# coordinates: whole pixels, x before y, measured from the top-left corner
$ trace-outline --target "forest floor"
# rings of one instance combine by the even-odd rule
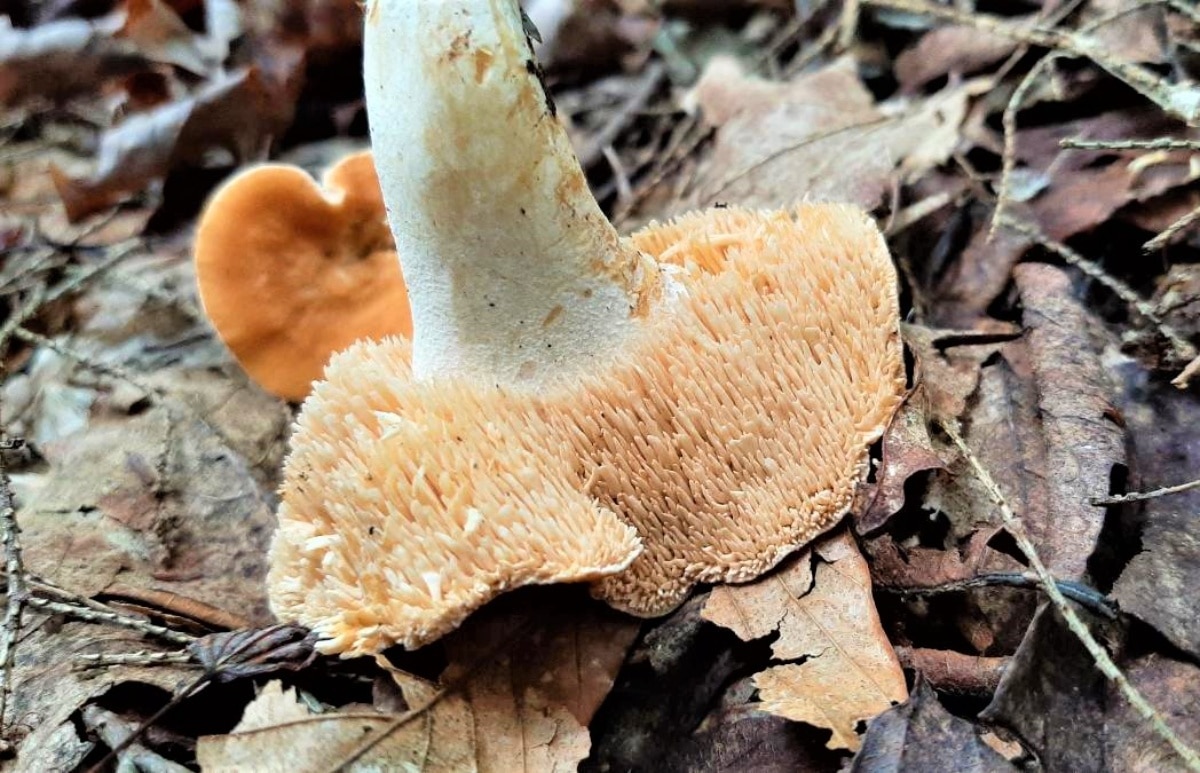
[[[354,0],[5,0],[0,15],[0,410],[6,605],[0,637],[0,733],[5,771],[177,770],[682,771],[1200,771],[1200,391],[1200,16],[1186,0],[795,0],[537,0],[526,7],[541,36],[545,77],[598,199],[622,232],[702,206],[789,207],[800,201],[850,201],[870,211],[885,234],[899,273],[912,390],[874,454],[872,472],[843,524],[748,585],[701,587],[670,616],[643,622],[612,611],[577,587],[522,589],[492,603],[451,636],[419,651],[351,661],[316,656],[307,631],[272,619],[264,586],[281,476],[297,406],[257,387],[215,334],[197,295],[192,253],[197,216],[211,191],[234,171],[271,158],[317,173],[368,145],[361,76],[362,10]]]

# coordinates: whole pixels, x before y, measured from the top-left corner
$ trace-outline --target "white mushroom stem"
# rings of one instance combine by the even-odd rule
[[[365,38],[365,84],[374,154],[412,306],[414,377],[470,376],[509,386],[532,386],[579,369],[595,358],[611,356],[661,293],[661,277],[655,263],[621,241],[593,197],[541,80],[516,0],[373,0],[367,11]]]

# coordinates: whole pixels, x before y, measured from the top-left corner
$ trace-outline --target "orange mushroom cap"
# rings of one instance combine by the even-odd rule
[[[411,336],[412,325],[408,299],[370,152],[364,151],[344,158],[325,174],[321,187],[302,169],[285,165],[262,165],[238,174],[221,187],[206,206],[196,234],[195,265],[202,305],[217,331],[249,376],[267,391],[293,401],[307,397],[313,381],[320,378],[331,355],[362,339],[378,340],[390,335]]]

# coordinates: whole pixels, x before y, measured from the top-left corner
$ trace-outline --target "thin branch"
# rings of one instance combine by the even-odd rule
[[[580,165],[587,170],[599,161],[604,155],[605,148],[609,147],[634,120],[666,81],[666,67],[660,62],[651,62],[639,79],[636,87],[579,154]]]
[[[1200,121],[1200,87],[1188,82],[1172,84],[1153,71],[1138,64],[1121,61],[1107,56],[1103,43],[1093,37],[1069,31],[1012,23],[1000,17],[975,12],[967,13],[949,6],[938,5],[924,0],[860,0],[866,5],[903,11],[970,27],[1026,44],[1089,60],[1154,103],[1165,112],[1193,125]]]
[[[1200,140],[1195,140],[1163,137],[1145,140],[1131,139],[1107,140],[1091,140],[1079,137],[1061,139],[1059,145],[1063,149],[1101,150],[1181,150],[1200,151]]]
[[[975,577],[928,587],[881,588],[886,592],[892,592],[902,596],[916,596],[920,597],[983,587],[1045,588],[1043,579],[1033,573],[997,573],[982,575]],[[1108,619],[1117,619],[1117,612],[1115,605],[1100,592],[1082,583],[1065,580],[1055,580],[1058,589],[1063,596]]]
[[[132,630],[177,644],[191,644],[197,637],[110,610],[90,608],[46,599],[35,596],[29,596],[26,601],[28,605],[50,614],[60,615],[84,622],[109,625]]]
[[[1170,224],[1167,228],[1145,243],[1142,249],[1146,252],[1152,252],[1169,244],[1177,234],[1191,226],[1200,220],[1200,208],[1199,206]]]
[[[1070,604],[1039,557],[1021,522],[1013,511],[998,484],[951,423],[947,422],[940,425],[970,464],[977,478],[989,493],[1000,514],[1006,529],[1014,539],[1035,573],[1041,579],[1043,588],[1071,631],[1076,636],[1092,658],[1100,672],[1114,683],[1133,708],[1147,720],[1155,732],[1170,745],[1190,770],[1200,773],[1200,756],[1184,742],[1166,722],[1162,716],[1127,679]]]
[[[1110,290],[1139,314],[1148,320],[1168,342],[1175,356],[1181,361],[1189,361],[1197,356],[1196,350],[1184,335],[1164,320],[1154,307],[1127,284],[1109,274],[1096,264],[1066,245],[1050,239],[1037,227],[1005,215],[998,219],[1001,225],[1031,238]]]
[[[1180,389],[1185,389],[1189,386],[1191,379],[1200,373],[1200,356],[1193,358],[1178,376],[1170,383]]]
[[[101,668],[112,666],[147,666],[170,665],[192,665],[199,666],[186,651],[169,652],[143,651],[128,653],[107,653],[85,654],[75,656],[78,667],[86,669]]]
[[[1017,117],[1031,88],[1052,63],[1061,57],[1052,53],[1040,59],[1030,70],[1019,84],[1006,105],[1002,115],[1003,137],[1002,167],[996,205],[989,230],[988,239],[993,238],[1001,220],[1005,217],[1007,205],[1010,199],[1010,190],[1011,178],[1016,166]]]
[[[22,624],[23,615],[28,598],[20,540],[20,529],[16,518],[15,505],[3,450],[0,450],[0,527],[3,531],[3,541],[7,587],[7,596],[3,626],[0,632],[0,740],[4,739],[7,730],[6,717],[9,697],[12,691],[12,679],[16,648]]]
[[[1097,506],[1117,505],[1129,502],[1150,500],[1162,497],[1185,492],[1196,489],[1200,489],[1200,478],[1186,483],[1161,488],[1146,492],[1138,492],[1106,497],[1096,497],[1089,500],[1090,504]]]

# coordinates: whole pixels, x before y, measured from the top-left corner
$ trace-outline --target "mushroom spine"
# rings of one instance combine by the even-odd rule
[[[517,0],[373,0],[367,11],[364,45],[364,72],[374,154],[411,301],[414,327],[413,372],[418,379],[439,376],[480,378],[506,386],[533,386],[614,353],[661,296],[663,282],[658,266],[620,238],[596,203],[543,83]]]

